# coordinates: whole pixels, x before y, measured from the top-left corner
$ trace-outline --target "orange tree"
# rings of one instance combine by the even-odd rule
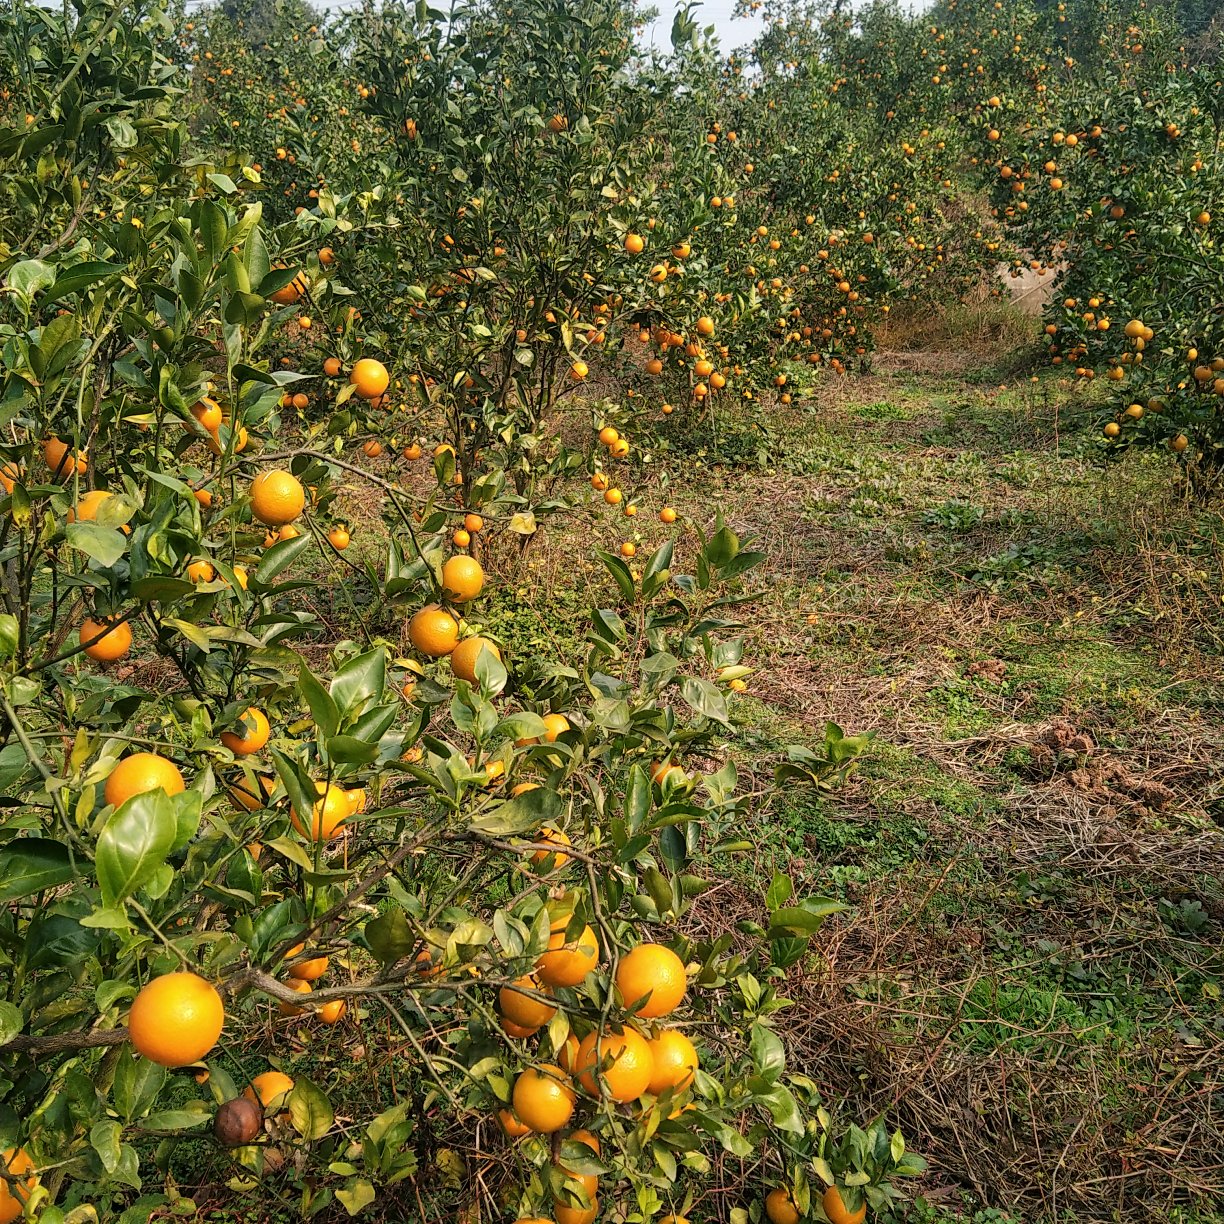
[[[1082,63],[1066,57],[1058,86],[1045,90],[1034,122],[1023,121],[1025,101],[1005,102],[982,146],[996,186],[996,211],[1017,233],[1017,241],[1060,270],[1045,324],[1050,360],[1084,378],[1104,375],[1110,391],[1102,422],[1105,452],[1116,457],[1133,445],[1168,447],[1200,488],[1216,484],[1224,459],[1220,406],[1224,395],[1224,344],[1218,306],[1224,275],[1216,235],[1224,94],[1217,73],[1190,70],[1184,59],[1183,32],[1167,10],[1123,11],[1103,24],[1094,57]]]
[[[335,643],[311,665],[295,646],[320,628],[299,594],[347,559],[331,520],[339,474],[361,474],[324,442],[353,424],[345,403],[304,437],[289,434],[282,400],[302,379],[285,364],[286,334],[303,334],[301,302],[342,296],[316,241],[331,217],[328,199],[277,231],[225,170],[192,156],[179,112],[185,83],[161,54],[159,28],[99,2],[72,16],[18,9],[0,27],[20,107],[6,109],[0,149],[5,228],[0,234],[0,396],[7,422],[0,507],[0,763],[10,801],[0,826],[0,1141],[3,1218],[63,1219],[78,1205],[112,1217],[137,1196],[146,1214],[170,1203],[152,1189],[205,1127],[232,1153],[234,1186],[294,1187],[307,1214],[337,1203],[354,1215],[418,1174],[418,1153],[443,1146],[464,1161],[490,1142],[484,1120],[497,1115],[506,1138],[496,1209],[593,1220],[599,1188],[650,1218],[702,1206],[721,1152],[737,1158],[736,1201],[827,1214],[887,1205],[895,1178],[923,1167],[884,1127],[834,1129],[814,1078],[790,1069],[779,1026],[784,972],[837,905],[774,879],[751,920],[713,940],[693,938],[686,918],[773,788],[742,783],[730,754],[733,691],[745,674],[734,611],[751,597],[745,578],[762,559],[722,524],[694,537],[692,573],[673,573],[674,544],[665,542],[634,566],[613,555],[584,649],[572,657],[516,659],[477,629],[486,574],[474,558],[447,554],[444,514],[380,480],[401,545],[366,576],[384,605],[409,609],[413,659],[399,657],[354,608],[362,641]],[[251,1052],[271,1010],[288,1028],[377,1018],[408,1045],[417,1075],[410,1089],[341,1124],[327,1087]],[[835,785],[866,744],[830,725],[821,746],[792,748],[776,764],[776,783]],[[392,384],[384,365],[354,362],[346,394],[373,405]],[[345,310],[341,342],[356,345]]]

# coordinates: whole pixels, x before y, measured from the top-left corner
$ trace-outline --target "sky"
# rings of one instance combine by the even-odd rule
[[[721,48],[725,52],[749,42],[761,28],[762,24],[759,15],[733,20],[731,16],[734,6],[734,0],[705,0],[695,14],[696,19],[702,28],[713,25],[719,38]],[[644,39],[665,52],[670,48],[670,36],[674,14],[682,5],[673,0],[650,0],[659,10],[659,16],[650,28],[645,32]]]

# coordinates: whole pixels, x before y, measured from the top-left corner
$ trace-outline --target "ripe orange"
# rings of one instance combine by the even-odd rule
[[[607,505],[616,505],[621,503],[623,499],[623,494],[620,489],[612,488],[608,488],[604,493],[603,499]]]
[[[765,1208],[766,1214],[771,1224],[798,1224],[799,1218],[799,1213],[787,1189],[779,1187],[770,1192],[766,1197]]]
[[[375,439],[371,439],[364,443],[362,448],[365,455],[370,458],[378,458],[383,452],[383,448],[381,443]]]
[[[165,1067],[176,1068],[198,1061],[216,1045],[224,1023],[224,1010],[220,996],[214,987],[202,977],[190,972],[173,972],[153,979],[139,991],[129,1011],[128,1028],[133,1046],[139,1054]]]
[[[572,364],[570,373],[573,380],[577,381],[581,381],[585,379],[589,372],[589,368],[585,362],[578,360]]]
[[[497,646],[487,638],[477,636],[464,639],[455,647],[450,656],[451,667],[455,676],[474,684],[476,680],[475,668],[477,659],[482,652],[488,652],[500,661],[501,653]]]
[[[548,1023],[556,1013],[557,1007],[523,993],[524,990],[545,993],[539,982],[529,975],[517,980],[513,985],[502,987],[498,997],[499,1011],[505,1019],[521,1028],[537,1029]]]
[[[324,360],[323,367],[324,373],[330,377],[336,377],[341,373],[342,365],[338,357],[330,357]]]
[[[186,789],[182,774],[173,762],[155,753],[139,752],[131,755],[118,763],[107,778],[104,789],[104,797],[107,804],[118,807],[133,796],[160,789],[171,795],[182,793]]]
[[[208,561],[204,559],[198,559],[188,564],[186,571],[188,579],[194,583],[209,582],[215,579],[216,573],[215,567]]]
[[[336,525],[328,532],[328,539],[332,546],[338,551],[343,551],[348,548],[351,540],[350,534],[347,528],[342,525]]]
[[[271,470],[259,474],[252,483],[250,491],[252,511],[255,518],[266,525],[278,527],[293,522],[302,512],[305,505],[305,492],[301,484],[291,473],[280,470]]]
[[[569,861],[570,856],[559,851],[552,852],[541,850],[533,852],[531,860],[534,865],[539,866],[551,863],[551,870],[556,870]],[[558,846],[571,844],[570,838],[563,831],[545,827],[539,830],[535,837],[536,842],[547,843]]]
[[[619,433],[614,427],[606,426],[599,431],[598,438],[601,444],[609,447],[616,443],[620,437]]]
[[[77,521],[96,521],[98,511],[105,502],[114,495],[108,491],[102,490],[92,490],[82,495],[76,505],[68,510],[66,516],[66,521],[70,523]],[[122,530],[129,531],[126,525]]]
[[[445,562],[442,572],[442,583],[443,593],[454,602],[461,603],[468,602],[480,594],[484,584],[484,571],[476,560],[468,556],[452,556]]]
[[[471,534],[475,534],[484,529],[484,520],[479,514],[473,513],[466,513],[464,520],[464,529]]]
[[[836,1186],[829,1186],[825,1191],[822,1200],[822,1205],[824,1212],[831,1224],[862,1224],[866,1216],[866,1203],[861,1203],[857,1210],[851,1211],[847,1208],[840,1189]]]
[[[550,743],[554,742],[563,734],[570,730],[571,726],[565,716],[557,713],[549,713],[542,716],[546,729],[544,737],[545,741]]]
[[[639,1018],[659,1018],[670,1014],[684,998],[687,987],[684,964],[672,950],[658,943],[644,943],[636,946],[619,962],[616,975],[616,983],[624,1007],[635,1010]],[[635,1006],[647,995],[645,1002]]]
[[[541,981],[550,986],[575,986],[597,965],[599,957],[599,949],[593,929],[588,924],[575,939],[566,941],[566,930],[568,916],[557,919],[553,922],[547,951],[540,956],[536,965],[536,972]]]
[[[260,1105],[266,1110],[275,1110],[282,1107],[294,1086],[294,1079],[280,1071],[270,1070],[256,1076],[242,1094],[244,1098]]]
[[[523,1071],[516,1079],[512,1095],[512,1106],[519,1120],[535,1133],[550,1134],[563,1128],[573,1115],[576,1095],[563,1071],[555,1065],[543,1064]]]
[[[653,1060],[648,1043],[635,1029],[626,1028],[620,1033],[604,1033],[601,1041],[599,1032],[589,1033],[580,1043],[575,1062],[575,1072],[583,1087],[593,1096],[600,1096],[599,1080],[603,1083],[609,1096],[619,1102],[636,1101],[647,1091],[653,1074]]]
[[[675,1090],[686,1088],[692,1081],[699,1062],[697,1051],[688,1037],[677,1029],[663,1029],[648,1043],[653,1057],[653,1071],[648,1090],[656,1096],[669,1088]]]
[[[471,534],[464,528],[457,528],[452,535],[452,542],[456,548],[467,548],[471,542]]]
[[[364,358],[356,362],[350,374],[350,382],[356,389],[357,394],[364,399],[372,400],[383,394],[387,390],[390,381],[387,369],[381,362],[371,358]]]
[[[503,1108],[498,1113],[498,1119],[505,1133],[511,1138],[518,1138],[531,1133],[531,1129],[525,1125],[515,1116],[511,1110]]]
[[[0,1165],[6,1174],[16,1179],[12,1183],[0,1178],[0,1224],[12,1224],[22,1218],[25,1203],[39,1183],[39,1178],[25,1176],[33,1172],[35,1165],[28,1153],[23,1149],[9,1148],[0,1153]]]
[[[670,524],[675,522],[677,518],[677,513],[675,509],[671,507],[665,507],[660,510],[659,516],[660,520],[666,524]]]
[[[243,756],[254,754],[264,747],[270,737],[270,724],[265,715],[259,710],[250,706],[241,717],[242,728],[241,732],[229,731],[223,732],[220,736],[220,741],[236,755]]]
[[[304,274],[300,273],[286,285],[270,294],[268,299],[279,305],[291,305],[297,302],[308,287],[308,283]]]
[[[697,320],[696,329],[699,334],[707,338],[714,336],[715,327],[713,319],[708,316],[702,316]]]
[[[289,989],[300,994],[312,993],[312,987],[310,983],[295,979],[291,979],[283,984]],[[278,1002],[278,1011],[285,1016],[297,1016],[302,1014],[304,1009],[282,1000]]]
[[[95,620],[87,617],[82,621],[79,632],[79,640],[87,657],[102,662],[118,661],[129,653],[132,643],[132,629],[127,621]]]
[[[639,254],[644,250],[645,242],[641,236],[635,233],[630,232],[625,236],[624,245],[626,251],[632,254]]]
[[[203,430],[209,433],[215,433],[221,426],[223,419],[222,411],[219,405],[213,400],[207,397],[203,397],[191,407],[190,411],[193,418]]]
[[[316,981],[325,973],[329,962],[327,956],[322,956],[296,962],[289,967],[288,974],[291,978],[312,982]]]
[[[414,647],[422,653],[431,657],[440,657],[451,654],[458,642],[459,626],[449,612],[434,604],[420,609],[409,621],[409,637]]]
[[[518,1025],[504,1017],[500,1017],[500,1024],[503,1030],[508,1036],[519,1039],[525,1039],[534,1036],[539,1030],[535,1027]]]
[[[599,1212],[599,1199],[591,1192],[588,1196],[590,1201],[590,1206],[584,1209],[572,1206],[557,1200],[554,1205],[554,1212],[556,1224],[592,1224]],[[590,1181],[595,1182],[595,1175],[588,1175]],[[577,1179],[586,1181],[585,1177]],[[577,1178],[577,1174],[569,1176]]]
[[[330,1025],[336,1024],[343,1018],[347,1011],[346,1001],[342,999],[337,999],[328,1002],[317,1009],[316,1014],[321,1022]]]
[[[55,437],[49,437],[44,441],[43,448],[44,458],[54,480],[63,483],[78,473],[84,474],[88,464],[87,452],[72,453],[66,443]]]
[[[309,836],[313,841],[329,840],[343,830],[343,826],[352,813],[347,793],[339,786],[317,782],[316,789],[320,797],[313,806],[310,833],[294,811],[291,818],[294,827],[301,836]]]

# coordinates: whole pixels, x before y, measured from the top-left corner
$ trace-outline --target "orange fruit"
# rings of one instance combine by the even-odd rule
[[[549,713],[542,716],[546,729],[544,737],[545,741],[551,743],[556,741],[561,735],[570,730],[571,726],[565,716],[557,713]]]
[[[323,366],[324,373],[330,377],[336,377],[341,373],[342,365],[338,357],[329,357],[324,361]]]
[[[309,285],[303,273],[299,273],[286,285],[270,294],[268,299],[279,305],[292,305],[298,301]]]
[[[63,483],[78,473],[84,474],[88,464],[88,456],[86,452],[71,453],[67,444],[55,437],[49,437],[44,441],[43,450],[44,458],[54,480]]]
[[[95,620],[87,617],[82,621],[79,632],[79,640],[87,657],[97,661],[108,662],[119,660],[127,655],[132,646],[132,630],[127,621]]]
[[[210,433],[216,432],[222,423],[223,419],[221,408],[215,401],[207,397],[203,397],[189,409],[192,416],[202,429]]]
[[[635,1029],[627,1028],[620,1033],[589,1034],[581,1041],[575,1060],[575,1073],[585,1090],[593,1096],[600,1096],[599,1080],[603,1082],[609,1097],[621,1103],[638,1100],[647,1090],[653,1075],[653,1059],[648,1043]]]
[[[554,1065],[542,1064],[523,1071],[516,1079],[512,1095],[512,1106],[518,1119],[534,1133],[550,1134],[566,1126],[573,1114],[576,1095],[563,1071]]]
[[[667,524],[675,523],[677,517],[677,513],[673,507],[665,507],[659,512],[659,517],[661,521]]]
[[[575,1063],[580,1043],[578,1037],[572,1032],[567,1035],[565,1042],[556,1053],[556,1057],[559,1065],[572,1075],[574,1071]],[[598,1141],[593,1146],[598,1152]]]
[[[242,1094],[244,1098],[258,1104],[266,1110],[274,1110],[283,1106],[287,1097],[294,1087],[294,1079],[280,1071],[270,1070],[256,1076]]]
[[[317,782],[316,789],[320,797],[313,806],[311,828],[309,834],[295,811],[291,817],[294,828],[304,837],[309,836],[313,841],[329,840],[343,830],[343,826],[352,813],[347,793],[339,786]]]
[[[11,1182],[0,1178],[0,1224],[12,1224],[22,1218],[25,1203],[39,1183],[38,1177],[27,1177],[35,1168],[34,1162],[25,1150],[9,1148],[0,1153],[0,1163],[4,1173],[18,1180]]]
[[[376,440],[368,440],[363,445],[363,453],[370,458],[376,458],[382,455],[383,449],[382,444]]]
[[[459,626],[452,615],[434,603],[421,609],[409,621],[409,637],[414,647],[422,653],[431,657],[440,657],[450,654],[458,643]]]
[[[536,972],[541,981],[550,986],[575,986],[597,965],[599,957],[598,944],[593,930],[589,925],[585,926],[578,937],[567,942],[566,937],[567,917],[553,921],[547,952],[541,955],[536,964]]]
[[[531,860],[534,865],[539,866],[551,862],[551,869],[556,870],[569,861],[570,856],[559,851],[551,851],[538,850],[533,852]],[[536,834],[535,841],[559,846],[571,844],[570,838],[562,831],[551,828],[545,827]]]
[[[692,1081],[699,1064],[699,1058],[691,1040],[679,1030],[663,1029],[648,1043],[653,1057],[653,1072],[649,1087],[651,1094],[658,1095],[669,1088],[676,1090],[686,1088]]]
[[[480,594],[484,584],[484,571],[476,560],[468,556],[452,556],[445,562],[442,572],[442,583],[443,593],[454,602],[461,603],[468,602]]]
[[[827,1188],[824,1193],[822,1200],[822,1206],[825,1214],[831,1224],[862,1224],[866,1216],[866,1204],[862,1202],[856,1211],[850,1211],[846,1206],[840,1188],[834,1185]]]
[[[477,659],[482,652],[491,653],[496,659],[501,660],[501,655],[497,646],[488,639],[477,636],[464,639],[453,650],[450,657],[451,667],[455,676],[474,684],[476,680],[475,668]]]
[[[626,236],[624,240],[624,246],[626,251],[632,254],[639,254],[644,250],[645,242],[643,238],[638,234],[630,232]]]
[[[545,1003],[522,992],[526,991],[543,992],[540,983],[529,975],[519,979],[512,985],[503,987],[499,993],[498,1000],[500,1015],[512,1024],[525,1029],[537,1029],[548,1023],[556,1013],[557,1006]]]
[[[589,368],[585,362],[578,360],[572,364],[570,372],[571,378],[576,381],[581,381],[585,379],[589,372]]]
[[[338,551],[344,551],[349,546],[351,538],[348,529],[340,524],[332,528],[328,534],[328,539],[332,546]]]
[[[590,1206],[586,1209],[572,1206],[557,1200],[554,1205],[554,1212],[556,1224],[592,1224],[599,1212],[599,1205],[598,1198],[593,1194],[589,1194]],[[589,1175],[591,1181],[596,1181],[594,1175]],[[573,1179],[578,1176],[570,1174]],[[578,1180],[587,1180],[583,1178]]]
[[[199,505],[206,510],[211,508],[213,499],[212,494],[209,490],[203,489],[197,489],[192,492]]]
[[[641,1018],[659,1018],[670,1014],[684,998],[687,987],[684,964],[671,949],[656,943],[644,943],[636,946],[619,962],[616,975],[616,984],[621,996],[622,1004]],[[646,995],[650,995],[640,1006],[636,1006]]]
[[[457,528],[452,535],[452,542],[456,548],[467,548],[471,542],[471,534],[464,528]]]
[[[22,479],[23,475],[22,469],[16,464],[11,462],[6,462],[0,469],[0,483],[6,494],[11,495],[17,482]]]
[[[708,316],[702,316],[697,320],[696,329],[699,334],[705,337],[711,337],[714,335],[715,327],[713,319]]]
[[[387,369],[381,362],[371,358],[364,358],[356,362],[350,373],[350,382],[356,389],[356,393],[364,399],[372,400],[383,394],[387,390],[390,381]]]
[[[288,975],[292,978],[312,982],[316,981],[325,973],[329,962],[327,956],[323,956],[297,962],[289,966]]]
[[[301,484],[291,473],[280,470],[270,470],[259,474],[252,483],[250,491],[252,513],[257,520],[269,526],[282,526],[291,522],[300,516],[305,506],[305,492]]]
[[[237,756],[251,755],[261,750],[270,739],[270,724],[265,715],[259,710],[250,706],[241,717],[242,728],[241,732],[227,731],[220,734],[220,741]]]
[[[66,521],[70,523],[77,521],[96,521],[98,511],[105,502],[114,495],[108,491],[102,490],[92,490],[81,496],[75,507],[69,509],[66,516]],[[129,530],[124,526],[125,531]]]
[[[194,583],[209,582],[215,579],[216,573],[215,567],[208,561],[204,559],[198,559],[188,564],[186,571],[188,579]]]
[[[157,754],[148,752],[138,752],[127,757],[118,763],[107,778],[104,789],[104,797],[107,804],[117,807],[134,796],[161,788],[170,796],[181,793],[186,789],[182,774],[173,762]]]
[[[503,1030],[508,1036],[519,1039],[525,1039],[534,1036],[538,1031],[536,1027],[518,1025],[504,1017],[500,1017],[500,1024]]]
[[[324,245],[318,252],[319,261],[322,265],[327,266],[331,265],[335,259],[334,249]]]
[[[224,1009],[220,996],[211,983],[191,972],[173,972],[153,979],[138,992],[129,1011],[128,1026],[131,1042],[137,1052],[151,1061],[171,1069],[199,1061],[216,1045],[224,1023]]]
[[[601,444],[609,447],[616,443],[620,437],[619,433],[614,427],[606,426],[599,431],[598,438]]]
[[[316,1014],[321,1022],[330,1025],[336,1024],[343,1018],[347,1011],[347,1002],[341,999],[329,1001],[316,1010]]]
[[[283,984],[289,989],[300,994],[312,993],[312,985],[305,981],[295,979],[291,979]],[[297,1016],[303,1013],[303,1009],[291,1003],[282,1000],[278,1002],[278,1011],[285,1016]]]
[[[466,513],[464,520],[464,529],[471,534],[479,533],[484,527],[484,521],[481,515],[474,513]]]
[[[242,777],[229,788],[230,797],[240,806],[249,811],[255,811],[265,806],[267,799],[275,788],[277,780],[267,775],[257,776],[257,781],[252,782]]]
[[[799,1213],[787,1189],[779,1187],[770,1192],[766,1197],[765,1204],[766,1214],[771,1224],[798,1224],[799,1218]]]
[[[511,1110],[504,1108],[498,1111],[497,1117],[504,1132],[511,1138],[518,1138],[531,1133],[531,1129],[525,1125],[515,1116]]]

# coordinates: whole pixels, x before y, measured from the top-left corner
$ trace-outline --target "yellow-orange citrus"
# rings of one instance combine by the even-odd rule
[[[599,956],[598,946],[593,929],[587,924],[576,938],[567,942],[566,937],[567,918],[563,917],[553,924],[547,951],[541,955],[536,964],[536,972],[541,981],[550,986],[575,986],[597,965]]]
[[[126,656],[132,646],[132,630],[127,621],[100,621],[85,617],[79,631],[79,640],[87,657],[97,661],[108,662],[116,661]]]
[[[637,1100],[647,1091],[653,1074],[653,1060],[649,1044],[635,1029],[627,1028],[620,1033],[588,1034],[580,1043],[575,1062],[575,1074],[588,1093],[599,1096],[601,1080],[611,1099],[624,1103]]]
[[[270,724],[265,715],[255,707],[249,707],[242,716],[240,730],[222,732],[219,739],[230,751],[239,756],[251,755],[261,750],[270,739]]]
[[[683,1000],[687,987],[684,964],[671,949],[656,943],[644,943],[636,946],[619,962],[616,975],[616,983],[624,1007],[633,1009],[640,1018],[659,1018],[670,1014]]]
[[[426,606],[413,615],[409,623],[409,636],[414,648],[431,657],[440,657],[451,654],[458,642],[459,626],[451,614],[435,604]]]
[[[471,683],[476,683],[475,667],[477,659],[482,652],[487,652],[497,659],[501,660],[501,653],[497,646],[488,639],[477,636],[461,640],[451,653],[450,660],[454,675]]]
[[[107,778],[104,789],[105,803],[117,807],[136,795],[159,789],[164,790],[169,796],[181,793],[186,789],[182,774],[173,762],[155,753],[139,752],[130,755],[118,763]]]
[[[364,358],[355,363],[350,373],[350,382],[356,389],[357,394],[364,399],[372,400],[386,392],[390,380],[387,368],[380,362],[371,358]]]
[[[541,1064],[524,1070],[516,1079],[512,1095],[512,1107],[520,1121],[535,1133],[550,1134],[565,1127],[574,1113],[575,1093],[562,1069],[552,1064]]]
[[[138,992],[129,1011],[128,1028],[133,1047],[143,1056],[165,1067],[180,1067],[202,1059],[216,1044],[224,1023],[224,1010],[220,996],[212,984],[192,972],[173,972],[153,979]]]
[[[482,567],[474,558],[467,556],[452,556],[445,562],[442,572],[442,586],[444,594],[454,602],[458,603],[467,602],[480,594],[484,584],[484,573]]]
[[[499,1011],[505,1019],[521,1028],[537,1029],[548,1023],[557,1012],[556,1006],[544,1002],[522,992],[529,991],[544,993],[540,983],[529,975],[517,980],[513,985],[502,987],[498,997]]]
[[[662,1029],[648,1042],[653,1060],[653,1072],[648,1091],[657,1096],[667,1089],[679,1090],[687,1087],[692,1081],[699,1062],[697,1052],[690,1039],[680,1031],[673,1029]]]
[[[300,482],[289,472],[274,469],[260,473],[252,482],[250,493],[252,512],[255,518],[269,526],[282,526],[293,521],[301,515],[305,505],[305,492]]]

